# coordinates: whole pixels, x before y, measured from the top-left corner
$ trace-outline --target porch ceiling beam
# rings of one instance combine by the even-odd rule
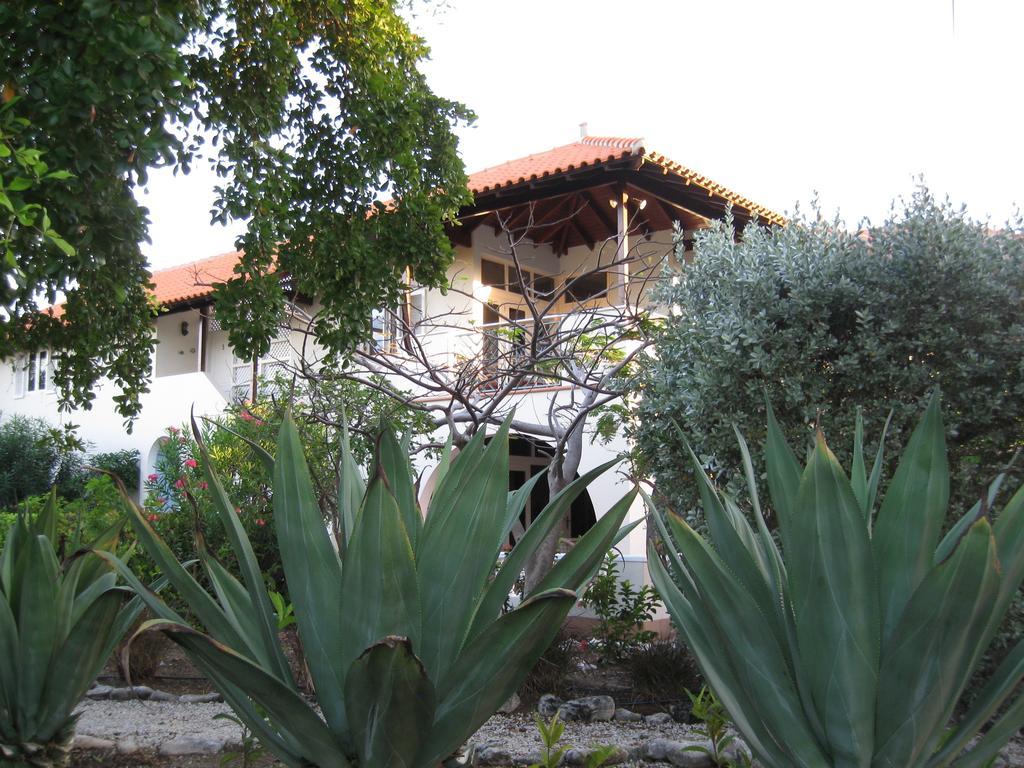
[[[587,191],[587,197],[589,198],[591,209],[607,230],[610,236],[614,236],[617,230],[617,226],[611,215],[607,199],[602,200],[598,193],[598,189],[592,189]]]

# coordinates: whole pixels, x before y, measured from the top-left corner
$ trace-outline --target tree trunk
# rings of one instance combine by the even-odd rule
[[[582,455],[583,441],[583,422],[566,438],[560,462],[556,451],[556,455],[548,469],[547,477],[549,492],[549,499],[554,499],[556,495],[572,482],[578,471]],[[528,596],[551,570],[563,528],[559,525],[543,540],[528,561],[525,570],[524,594]],[[566,516],[571,515],[571,510],[566,510]]]

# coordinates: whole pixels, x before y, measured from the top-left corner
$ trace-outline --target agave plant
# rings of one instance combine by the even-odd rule
[[[389,431],[381,435],[369,483],[363,483],[343,435],[339,499],[344,541],[332,542],[319,509],[294,423],[286,419],[279,433],[276,458],[261,454],[273,473],[274,522],[286,581],[320,712],[299,693],[277,639],[275,615],[249,543],[222,484],[210,464],[199,430],[194,427],[206,474],[243,578],[240,582],[200,546],[199,557],[214,594],[208,593],[174,558],[137,509],[131,520],[140,540],[205,628],[201,633],[134,582],[158,618],[142,629],[158,629],[185,649],[265,747],[287,765],[320,767],[435,766],[456,752],[471,734],[510,696],[551,641],[577,598],[576,592],[596,570],[606,550],[633,526],[619,530],[635,494],[625,496],[568,552],[516,610],[501,612],[509,591],[535,547],[562,519],[572,501],[608,464],[580,478],[553,499],[495,570],[500,551],[538,478],[509,494],[507,422],[488,442],[480,432],[453,461],[446,450],[426,515],[418,507],[407,451]]]
[[[0,762],[42,768],[68,764],[77,716],[71,714],[143,607],[142,602],[117,583],[117,576],[107,564],[94,555],[81,553],[62,565],[55,551],[57,516],[56,496],[52,492],[48,503],[34,520],[21,513],[11,527],[0,557],[0,755]],[[90,546],[109,551],[116,546],[121,525],[115,525]],[[70,542],[77,551],[77,541]]]
[[[985,765],[1024,723],[1024,698],[1017,698],[977,741],[973,741],[1024,677],[1024,641],[1011,652],[961,720],[951,726],[953,710],[1024,576],[1024,489],[1017,491],[992,524],[988,515],[1002,479],[943,536],[949,490],[944,434],[937,395],[913,434],[875,516],[874,511],[882,464],[881,446],[869,477],[864,459],[862,429],[858,422],[851,476],[847,477],[820,434],[802,472],[770,409],[766,450],[767,480],[781,544],[781,552],[764,522],[748,448],[738,432],[751,499],[753,527],[732,498],[714,488],[691,451],[711,543],[673,514],[654,514],[662,545],[648,548],[652,577],[711,685],[759,760],[768,767],[972,768]]]

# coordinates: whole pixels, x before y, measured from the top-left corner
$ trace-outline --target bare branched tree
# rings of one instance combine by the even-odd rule
[[[533,246],[530,236],[536,229],[531,205],[528,215],[498,216],[499,253],[508,263],[507,302],[497,303],[483,291],[466,288],[466,276],[456,275],[451,282],[443,309],[432,312],[430,301],[417,310],[408,302],[381,312],[378,339],[361,347],[350,364],[341,369],[322,366],[301,354],[296,373],[313,385],[332,376],[351,379],[401,400],[403,404],[428,413],[439,428],[447,426],[458,448],[480,430],[503,421],[514,410],[513,431],[553,446],[547,479],[551,498],[574,480],[580,466],[589,418],[622,403],[634,380],[634,362],[651,346],[653,322],[647,303],[648,290],[659,277],[672,245],[657,246],[642,240],[626,250],[621,240],[610,238],[593,249],[594,259],[554,279],[543,279],[524,263],[523,250]],[[557,528],[527,566],[527,590],[531,589],[550,568],[559,543]],[[570,223],[575,211],[560,221],[544,221],[544,228]],[[484,325],[473,322],[483,304]],[[309,318],[309,337],[316,319]],[[543,400],[534,397],[540,389],[545,393]]]

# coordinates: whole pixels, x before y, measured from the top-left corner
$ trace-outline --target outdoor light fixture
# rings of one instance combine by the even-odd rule
[[[188,321],[181,321],[180,331],[182,336],[187,336],[189,332],[189,325]]]

